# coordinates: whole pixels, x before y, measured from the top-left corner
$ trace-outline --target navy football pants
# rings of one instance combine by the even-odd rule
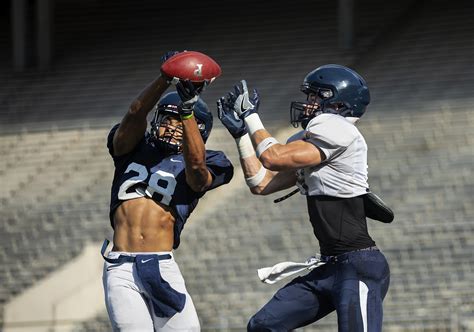
[[[390,275],[388,264],[383,254],[377,250],[363,250],[350,252],[337,256],[336,260],[315,269],[305,276],[298,277],[279,290],[267,304],[251,318],[248,324],[248,331],[289,331],[313,323],[335,310],[337,314],[339,332],[356,331],[378,332],[382,330],[382,321],[383,317],[382,302],[388,290]]]

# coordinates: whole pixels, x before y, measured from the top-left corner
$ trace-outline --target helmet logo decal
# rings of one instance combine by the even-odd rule
[[[196,64],[196,69],[194,71],[194,75],[198,77],[202,77],[202,70],[203,64]]]

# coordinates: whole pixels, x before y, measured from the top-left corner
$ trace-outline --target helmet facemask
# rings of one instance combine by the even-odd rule
[[[155,145],[169,153],[175,154],[182,152],[183,128],[182,124],[180,120],[176,105],[158,105],[153,119],[151,123],[151,136],[150,138]]]
[[[291,123],[295,128],[297,127],[300,122],[304,130],[311,119],[322,113],[333,112],[329,102],[335,96],[332,90],[328,88],[322,87],[315,88],[305,84],[301,88],[302,92],[307,95],[307,102],[292,102],[290,107]]]

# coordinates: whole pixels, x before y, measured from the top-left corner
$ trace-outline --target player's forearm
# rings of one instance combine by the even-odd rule
[[[272,137],[270,133],[264,128],[254,132],[251,136],[252,143],[256,151],[256,154],[259,160],[266,169],[274,171],[279,171],[287,169],[284,159],[281,152],[283,145],[278,143],[278,141]]]
[[[286,169],[281,165],[282,161],[279,154],[279,151],[282,145],[266,130],[262,123],[258,114],[254,113],[244,118],[244,120],[257,157],[262,163],[264,167],[270,170],[278,171]]]
[[[145,117],[152,110],[154,106],[158,101],[161,96],[166,90],[169,86],[169,84],[164,77],[160,76],[145,87],[141,92],[134,100],[131,104],[129,109],[129,113],[140,116]]]
[[[113,143],[115,156],[119,156],[130,152],[142,138],[147,128],[147,116],[169,85],[164,78],[160,76],[148,85],[131,104],[127,112],[121,122],[119,127],[114,136]]]
[[[244,158],[240,158],[240,162],[244,176],[244,177],[249,188],[252,193],[258,195],[264,195],[270,193],[267,189],[268,184],[271,182],[276,173],[270,171],[266,169],[254,154]]]
[[[242,157],[239,159],[244,177],[249,188],[252,193],[256,194],[260,194],[264,187],[263,181],[266,176],[266,171],[263,166],[260,162],[256,157],[254,153],[253,155],[243,158]]]
[[[296,184],[296,172],[292,170],[291,171],[275,172],[264,168],[255,156],[252,161],[251,157],[245,160],[241,160],[242,168],[246,177],[247,184],[248,184],[252,193],[256,195],[268,195],[291,187]],[[260,172],[256,171],[257,167],[256,168],[257,162],[264,171],[262,176],[258,183],[253,186],[249,184],[249,180],[248,176],[255,178],[256,178]],[[253,164],[253,166],[249,165]],[[248,171],[252,169],[252,171]]]
[[[194,191],[199,192],[204,191],[209,186],[212,181],[212,177],[209,172],[206,165],[206,155],[205,146],[194,118],[187,119],[183,119],[183,154],[185,161],[185,165],[186,179],[188,184]]]
[[[248,125],[248,121],[246,121],[247,126],[251,135],[251,140],[257,157],[266,169],[277,172],[294,170],[319,164],[324,158],[317,147],[302,140],[298,140],[285,144],[279,143],[263,126],[258,118],[257,114],[252,115],[258,119],[256,127],[255,123]]]

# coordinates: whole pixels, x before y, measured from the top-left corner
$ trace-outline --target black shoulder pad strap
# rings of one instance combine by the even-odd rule
[[[382,199],[375,194],[370,192],[363,196],[364,204],[365,211],[366,217],[385,223],[391,223],[394,218],[394,213]]]

